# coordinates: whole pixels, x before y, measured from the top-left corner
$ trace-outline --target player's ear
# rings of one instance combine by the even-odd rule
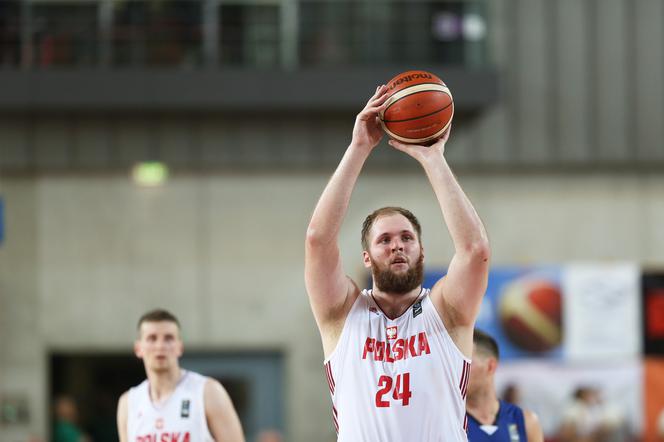
[[[142,359],[143,355],[143,353],[140,344],[140,340],[137,339],[134,343],[133,350],[134,348],[134,354],[140,359]]]
[[[496,372],[497,367],[498,363],[496,359],[492,357],[488,359],[487,364],[488,371],[493,374],[494,373]]]
[[[184,345],[182,339],[178,338],[177,345],[178,357],[180,357],[183,355],[184,349]]]
[[[362,252],[363,254],[363,263],[366,269],[367,268],[371,268],[371,258],[368,252],[366,250]]]

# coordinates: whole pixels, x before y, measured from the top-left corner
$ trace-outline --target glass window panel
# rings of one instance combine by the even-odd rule
[[[97,64],[98,52],[98,34],[97,3],[52,3],[34,4],[31,11],[32,53],[32,65],[41,68],[46,68],[69,66],[89,66]]]
[[[465,64],[471,61],[481,63],[486,55],[484,50],[486,30],[484,2],[411,2],[402,0],[381,2],[371,1],[304,1],[300,3],[299,53],[302,65],[354,65],[420,63]]]
[[[114,4],[113,25],[113,64],[117,66],[169,66],[192,67],[202,64],[202,4],[200,0],[170,0],[168,1],[125,1]]]
[[[281,43],[279,5],[231,4],[222,4],[219,9],[219,40],[220,60],[222,65],[237,65],[263,68],[274,67],[280,64],[280,51]]]
[[[21,51],[20,44],[20,5],[18,0],[0,0],[0,68],[5,67],[17,67],[20,63],[20,55]]]

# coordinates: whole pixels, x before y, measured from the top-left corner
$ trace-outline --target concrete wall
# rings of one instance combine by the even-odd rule
[[[30,426],[9,432],[0,428],[1,441],[25,440],[28,433],[46,435],[47,371],[45,360],[48,349],[129,350],[137,317],[148,308],[163,306],[177,312],[185,328],[186,344],[197,349],[282,349],[286,356],[286,425],[290,442],[319,440],[322,432],[332,438],[329,396],[321,367],[322,350],[303,286],[303,238],[310,214],[329,174],[176,176],[160,189],[135,188],[125,176],[91,177],[55,176],[32,179],[0,178],[0,192],[6,201],[7,237],[0,250],[1,325],[0,394],[16,393],[28,397],[32,419]],[[554,263],[576,260],[631,260],[650,265],[664,266],[664,177],[653,175],[586,175],[524,175],[466,175],[459,178],[487,225],[493,244],[493,264]],[[360,262],[359,229],[364,216],[372,209],[387,204],[401,204],[412,209],[422,219],[427,266],[445,266],[451,256],[451,245],[430,187],[421,173],[398,176],[372,173],[361,177],[340,240],[346,271],[361,282],[365,277]]]

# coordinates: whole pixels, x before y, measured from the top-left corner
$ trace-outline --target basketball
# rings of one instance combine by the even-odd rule
[[[443,135],[451,123],[454,111],[454,103],[451,93],[443,81],[435,75],[425,71],[414,70],[404,72],[394,77],[386,84],[388,88],[388,96],[385,109],[380,116],[381,125],[390,138],[406,143],[415,144],[422,144],[435,140]]]
[[[511,342],[521,349],[533,352],[546,352],[560,345],[562,341],[561,322],[561,297],[560,288],[552,282],[544,279],[523,278],[510,283],[503,289],[499,307],[502,328]]]

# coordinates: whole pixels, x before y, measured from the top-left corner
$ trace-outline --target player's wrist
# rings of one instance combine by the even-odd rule
[[[349,150],[363,152],[368,154],[379,144],[368,141],[352,140],[349,146]]]

